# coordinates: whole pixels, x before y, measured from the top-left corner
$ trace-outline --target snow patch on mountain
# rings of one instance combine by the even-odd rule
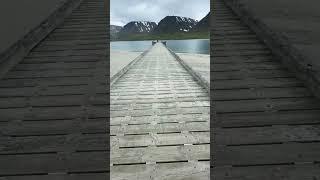
[[[134,22],[129,22],[129,23],[125,25],[121,32],[122,33],[149,33],[158,25],[154,22],[142,21],[132,21]]]

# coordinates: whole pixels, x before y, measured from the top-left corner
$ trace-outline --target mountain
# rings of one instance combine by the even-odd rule
[[[158,24],[158,26],[154,29],[154,33],[168,33],[185,32],[189,32],[197,23],[197,21],[193,19],[185,17],[175,16],[167,16],[161,20]]]
[[[110,25],[110,32],[115,33],[116,33],[120,32],[123,27],[121,26],[114,25]]]
[[[209,31],[209,26],[210,16],[210,12],[202,19],[201,19],[193,29],[193,31]]]
[[[110,25],[110,35],[111,39],[117,39],[118,38],[118,34],[122,29],[124,27],[114,25]]]
[[[154,30],[154,28],[158,25],[154,22],[142,21],[132,21],[125,25],[121,31],[120,30],[120,34],[134,34],[139,33],[137,34],[149,33]]]

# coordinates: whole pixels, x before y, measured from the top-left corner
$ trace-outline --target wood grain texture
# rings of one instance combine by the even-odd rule
[[[211,148],[211,177],[217,180],[231,179],[254,180],[259,179],[263,180],[306,179],[319,179],[319,173],[320,143],[319,138],[320,102],[303,83],[297,78],[295,73],[290,72],[267,47],[226,5],[224,0],[213,0],[213,14],[211,18],[211,43],[213,51],[211,65],[211,90],[213,91],[211,99],[212,107],[211,116],[213,120],[211,124],[212,130],[211,137],[213,141]]]
[[[0,81],[0,166],[0,178],[16,180],[33,179],[107,179],[109,175],[109,130],[107,123],[109,103],[108,102],[109,96],[107,80],[108,72],[107,56],[108,48],[107,40],[108,36],[107,26],[108,20],[106,9],[107,3],[99,0],[83,0],[78,8],[74,9],[70,16],[65,19],[64,23],[53,31],[42,41],[18,64],[11,69]]]
[[[111,112],[110,116],[111,154],[111,179],[146,179],[191,179],[208,180],[210,177],[209,171],[210,145],[210,109],[209,96],[205,87],[198,84],[190,73],[162,43],[156,43],[147,51],[116,81],[112,84],[110,94],[111,104],[110,108]]]

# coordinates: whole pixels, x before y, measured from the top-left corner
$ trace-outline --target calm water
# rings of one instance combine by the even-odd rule
[[[208,39],[192,39],[188,40],[164,40],[167,41],[167,46],[175,52],[182,53],[190,53],[205,54],[209,54],[210,50],[209,49],[209,43],[210,43]],[[111,50],[135,51],[143,51],[147,49],[151,46],[152,42],[153,41],[117,41],[115,42],[111,42]]]

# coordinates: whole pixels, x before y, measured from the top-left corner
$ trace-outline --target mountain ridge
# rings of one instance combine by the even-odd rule
[[[159,22],[153,33],[165,33],[184,32],[189,32],[197,23],[197,21],[191,18],[178,16],[166,16]]]
[[[146,21],[131,21],[124,26],[120,32],[120,34],[137,33],[149,33],[153,31],[153,29],[158,25],[154,22]]]
[[[199,37],[198,38],[209,38],[209,25],[210,11],[206,16],[199,21],[195,20],[191,18],[179,16],[167,16],[160,20],[158,24],[154,22],[148,21],[133,21],[129,22],[120,29],[122,30],[117,29],[118,31],[117,33],[113,33],[116,31],[110,28],[111,38],[113,40],[130,40],[149,39],[166,38],[164,37],[171,38],[182,38],[182,39]]]
[[[210,14],[211,16],[210,11],[205,17],[201,19],[193,29],[193,31],[208,31],[209,29],[210,16]]]

